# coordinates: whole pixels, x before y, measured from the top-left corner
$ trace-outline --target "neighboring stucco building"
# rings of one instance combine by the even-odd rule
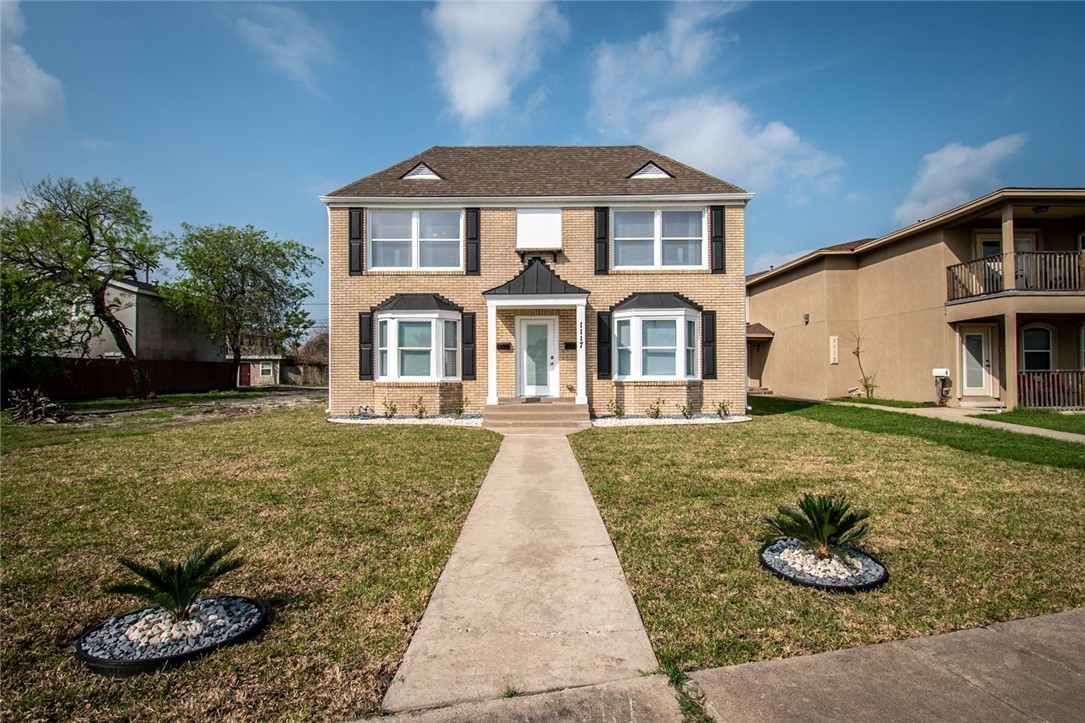
[[[750,380],[781,395],[820,399],[844,395],[859,385],[859,370],[853,353],[856,335],[862,335],[862,365],[876,380],[878,397],[918,401],[935,401],[935,369],[949,369],[952,386],[949,404],[962,406],[1084,408],[1083,380],[1085,365],[1085,254],[1085,189],[1040,189],[1006,188],[882,237],[828,247],[747,278],[749,320],[767,333],[750,339]]]
[[[429,410],[447,410],[465,396],[473,410],[519,397],[566,397],[601,414],[614,399],[636,414],[661,397],[669,414],[685,401],[708,410],[721,400],[740,410],[745,403],[744,212],[751,193],[643,147],[494,146],[490,147],[435,147],[322,197],[329,214],[330,336],[330,409],[340,415],[367,406],[379,410],[386,399],[405,411],[420,395]]]

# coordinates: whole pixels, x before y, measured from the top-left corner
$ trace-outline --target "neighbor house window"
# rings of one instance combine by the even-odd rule
[[[460,210],[410,211],[370,210],[369,215],[369,239],[370,269],[454,269],[461,267],[462,227]]]
[[[459,314],[455,312],[427,312],[423,313],[390,313],[377,318],[377,379],[384,381],[433,381],[458,378],[460,349],[459,326]]]
[[[615,333],[616,377],[620,380],[669,380],[697,378],[697,312],[680,310],[640,311],[616,312]]]
[[[260,376],[272,376],[272,363],[269,361],[265,361],[260,363]]]
[[[1034,326],[1023,329],[1022,334],[1022,366],[1024,371],[1049,371],[1053,369],[1053,336],[1050,329],[1040,326]]]
[[[680,267],[703,268],[705,255],[704,210],[657,210],[617,210],[613,212],[613,264],[615,268],[647,268]]]

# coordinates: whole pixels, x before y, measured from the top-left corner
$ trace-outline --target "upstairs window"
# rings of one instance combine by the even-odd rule
[[[617,210],[613,212],[613,266],[618,269],[625,268],[641,269],[654,268],[705,268],[705,214],[703,209],[691,210],[657,210]]]
[[[462,231],[461,210],[410,211],[370,210],[369,215],[369,267],[374,270],[389,269],[442,270],[462,268]]]

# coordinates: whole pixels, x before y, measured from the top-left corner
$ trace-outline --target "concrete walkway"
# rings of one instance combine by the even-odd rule
[[[398,671],[382,703],[386,711],[404,711],[499,698],[507,691],[526,694],[634,678],[658,665],[605,526],[563,431],[526,429],[507,432]]]
[[[701,695],[705,711],[716,721],[786,722],[798,720],[835,722],[843,720],[898,722],[927,721],[1085,721],[1085,609],[924,638],[862,647],[842,651],[693,672],[690,692]],[[656,721],[677,723],[684,720],[673,691],[659,675],[593,686],[450,707],[402,716],[415,723],[449,723],[605,721],[617,723]]]
[[[982,414],[983,410],[944,407],[904,408],[872,404],[841,402],[818,402],[842,406],[863,408],[902,413],[999,429],[1020,433],[1085,444],[1085,435],[1003,422],[992,419],[984,419],[968,416],[974,414]]]

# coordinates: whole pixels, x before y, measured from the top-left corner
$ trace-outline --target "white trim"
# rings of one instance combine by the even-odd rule
[[[961,326],[959,331],[960,367],[960,396],[975,396],[979,395],[993,397],[994,378],[993,341],[994,329],[990,326]],[[982,370],[984,375],[985,383],[983,387],[967,387],[967,353],[965,343],[966,336],[971,335],[981,335],[983,339],[984,366]]]
[[[489,196],[455,197],[355,197],[321,196],[320,201],[329,207],[384,206],[390,207],[429,208],[447,207],[450,203],[465,207],[484,206],[489,208],[546,207],[560,206],[564,208],[591,207],[606,205],[624,206],[628,204],[677,204],[702,203],[711,205],[744,206],[756,195],[752,193],[735,193],[731,194],[673,194],[598,196],[519,196],[511,197]]]
[[[400,178],[403,180],[444,180],[431,169],[424,163],[424,162],[420,162]]]
[[[374,380],[379,383],[459,381],[462,377],[462,313],[453,311],[377,311],[372,317],[377,329],[377,342],[373,347],[375,366]],[[399,322],[426,321],[430,322],[430,374],[425,376],[404,376],[399,373],[399,355],[400,349],[398,332]],[[453,376],[443,376],[444,358],[444,321],[457,321],[457,348],[458,352],[457,373]],[[387,322],[386,347],[381,347],[379,343],[379,330],[381,322]],[[380,349],[387,350],[387,365],[386,374],[380,375]]]
[[[497,305],[491,303],[487,299],[487,405],[498,405],[497,387],[496,345]]]
[[[674,177],[665,171],[653,162],[649,161],[640,169],[630,176],[631,179],[669,179]]]
[[[674,309],[635,309],[613,312],[612,319],[613,334],[612,341],[612,365],[614,381],[632,382],[651,381],[689,381],[701,379],[701,355],[702,349],[700,312],[693,309],[676,308]],[[642,322],[648,320],[675,321],[675,375],[647,375],[643,373],[643,339]],[[618,373],[618,324],[622,321],[630,321],[630,344],[628,348],[630,353],[630,366],[629,373],[623,376]],[[694,323],[695,346],[694,363],[694,373],[690,375],[685,374],[686,362],[686,324],[689,320]]]
[[[560,396],[560,389],[559,316],[517,316],[515,320],[516,332],[515,359],[517,396],[535,397],[539,396],[554,397]],[[548,355],[552,361],[547,368],[547,394],[541,394],[532,384],[530,389],[525,376],[527,356],[524,340],[527,325],[541,321],[547,328]]]
[[[670,207],[664,208],[659,206],[645,207],[635,207],[611,208],[609,222],[610,239],[609,237],[610,269],[617,271],[633,271],[706,270],[710,267],[708,263],[709,249],[708,227],[709,223],[707,207]],[[701,242],[701,254],[702,260],[700,264],[666,265],[662,264],[662,215],[663,211],[677,211],[700,212],[702,229]],[[615,213],[628,211],[654,211],[653,265],[618,265],[615,261],[617,242],[614,219]],[[628,240],[647,240],[642,238],[636,239],[631,238]]]
[[[490,295],[485,297],[488,306],[503,307],[539,307],[570,308],[586,303],[587,294],[520,295],[511,294],[507,295]]]
[[[576,328],[577,360],[576,393],[575,404],[582,405],[587,405],[586,386],[586,335],[585,331],[586,321],[586,304],[577,304],[576,309]],[[1085,327],[1083,327],[1083,340],[1085,340]]]
[[[366,230],[366,271],[381,272],[462,272],[465,268],[465,213],[463,208],[458,206],[447,206],[445,207],[428,207],[423,209],[389,208],[374,207],[366,208],[365,226]],[[420,215],[420,211],[433,212],[440,211],[459,212],[458,265],[450,266],[425,267],[419,265],[421,260]],[[411,239],[398,239],[400,242],[409,241],[411,245],[411,254],[412,266],[376,266],[373,262],[374,240],[372,236],[373,226],[371,216],[372,212],[386,212],[411,213]],[[382,241],[396,241],[397,239],[385,239]]]
[[[327,278],[328,284],[327,288],[328,298],[328,331],[329,335],[328,360],[328,401],[327,412],[330,413],[333,408],[332,393],[333,386],[331,377],[332,361],[332,351],[333,345],[330,343],[332,330],[332,268],[333,266],[331,254],[332,246],[332,239],[331,208],[327,207],[328,229],[328,249]]]

